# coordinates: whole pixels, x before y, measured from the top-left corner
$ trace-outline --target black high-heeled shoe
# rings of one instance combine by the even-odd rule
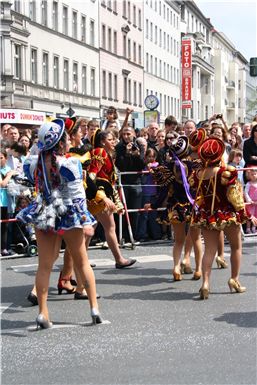
[[[67,294],[71,294],[75,293],[76,289],[74,286],[72,289],[65,287],[65,284],[68,283],[70,284],[71,276],[67,277],[63,277],[62,274],[62,272],[60,272],[57,288],[58,288],[58,294],[61,295],[63,290],[66,291]]]
[[[92,323],[93,325],[100,324],[103,322],[103,321],[100,314],[98,310],[94,308],[92,308],[91,311]]]
[[[38,304],[38,299],[36,295],[31,291],[27,297],[27,299],[33,306],[37,306]]]
[[[74,296],[74,300],[88,300],[88,298],[87,294],[80,293],[76,291],[75,290]],[[98,294],[96,294],[96,298],[98,299],[102,297]]]
[[[45,329],[52,328],[53,325],[52,322],[51,322],[45,318],[43,314],[40,313],[37,317],[36,319],[37,329],[42,328],[40,329]]]

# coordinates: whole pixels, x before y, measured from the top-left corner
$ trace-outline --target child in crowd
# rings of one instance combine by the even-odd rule
[[[34,225],[30,223],[28,224],[19,223],[19,225],[24,235],[27,239],[29,243],[30,243],[36,240],[35,233]],[[30,202],[30,198],[27,196],[20,195],[17,200],[16,206],[16,210],[15,214],[17,215],[19,211],[23,209],[28,206]],[[15,237],[15,242],[18,243],[23,241],[22,235],[18,232]]]
[[[139,240],[144,241],[149,239],[149,237],[156,240],[161,238],[161,226],[156,222],[157,216],[157,211],[149,212],[144,212],[140,213],[136,238]],[[142,175],[142,200],[141,207],[144,207],[145,203],[152,203],[156,200],[157,188],[153,179],[151,172]],[[156,157],[157,155],[155,150],[151,148],[146,150],[145,156],[145,160],[146,166],[144,171],[148,171],[158,166],[158,162],[156,162]]]
[[[247,209],[250,214],[256,218],[257,218],[257,167],[256,169],[252,169],[248,174],[248,178],[249,180],[246,184],[244,194],[245,192],[245,199],[248,204]],[[256,226],[253,224],[251,229],[251,225],[252,223],[249,219],[246,224],[246,234],[255,233],[256,233]]]
[[[118,114],[116,108],[112,106],[110,106],[107,111],[106,114],[106,118],[103,123],[102,126],[102,130],[105,130],[111,126],[113,127],[114,129],[113,124],[116,123],[116,129],[118,130],[122,129],[121,128],[118,118]]]
[[[241,150],[239,149],[232,149],[229,155],[228,160],[228,165],[234,166],[234,167],[238,169],[243,168],[245,163],[243,159],[243,154]],[[242,185],[244,185],[243,176],[243,171],[238,171],[238,178]]]

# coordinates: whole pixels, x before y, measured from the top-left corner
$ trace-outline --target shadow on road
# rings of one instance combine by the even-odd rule
[[[214,321],[223,322],[225,322],[229,324],[233,324],[239,327],[248,328],[257,328],[257,311],[252,311],[254,312],[237,312],[225,313],[221,316],[217,318],[214,318]]]

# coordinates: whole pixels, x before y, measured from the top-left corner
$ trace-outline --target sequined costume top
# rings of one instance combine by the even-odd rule
[[[222,167],[219,167],[211,178],[204,178],[203,169],[194,171],[189,181],[191,186],[193,186],[197,190],[196,199],[193,211],[191,224],[193,225],[205,227],[209,229],[223,230],[224,228],[232,223],[241,224],[245,222],[248,217],[248,215],[245,210],[245,206],[243,197],[242,186],[238,179],[237,170],[231,166],[226,166]]]
[[[35,227],[42,230],[49,230],[61,233],[66,230],[74,228],[81,228],[86,225],[94,224],[95,220],[87,209],[85,191],[83,187],[83,180],[82,167],[79,159],[72,157],[57,157],[56,163],[57,171],[59,175],[59,185],[52,188],[52,181],[49,181],[44,170],[44,157],[41,162],[45,177],[41,178],[37,190],[37,195],[30,205],[18,213],[17,218],[25,223],[34,223]],[[29,180],[37,185],[38,162],[39,156],[31,156],[24,162],[24,173]]]

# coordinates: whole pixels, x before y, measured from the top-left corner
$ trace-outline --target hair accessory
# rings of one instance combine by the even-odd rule
[[[65,121],[65,129],[69,135],[71,135],[77,120],[76,117],[72,117],[70,118],[66,118]]]

